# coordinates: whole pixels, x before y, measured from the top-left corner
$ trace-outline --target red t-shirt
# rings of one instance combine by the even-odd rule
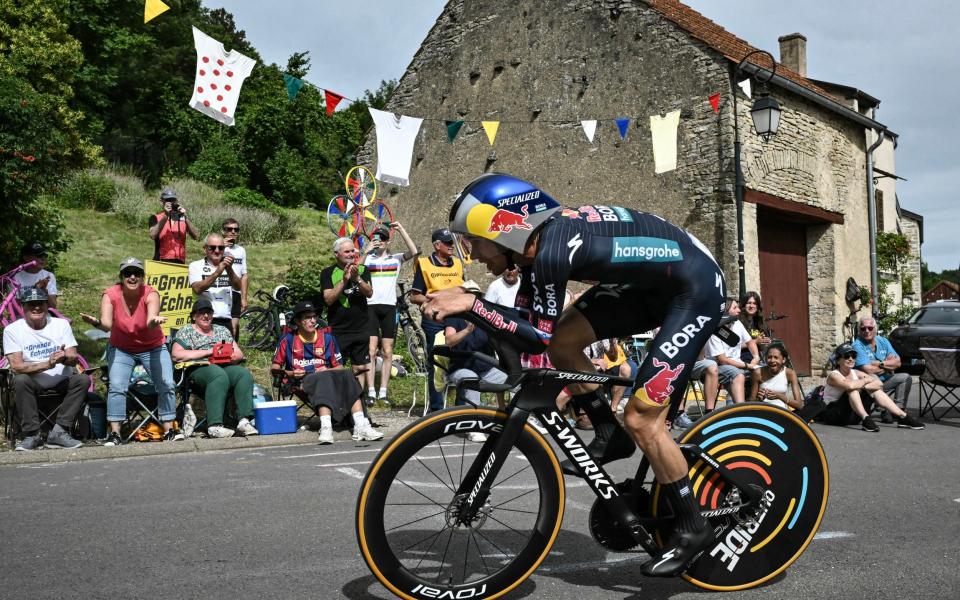
[[[147,297],[154,291],[152,287],[144,285],[139,289],[140,294],[133,315],[129,314],[120,284],[108,288],[105,292],[113,307],[113,322],[110,334],[110,345],[129,353],[147,352],[164,344],[165,338],[161,327],[152,328],[147,326]]]

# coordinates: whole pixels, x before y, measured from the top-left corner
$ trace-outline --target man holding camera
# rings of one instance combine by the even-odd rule
[[[149,233],[155,244],[154,260],[181,264],[185,264],[186,252],[186,238],[188,234],[195,240],[199,240],[199,234],[197,229],[187,217],[185,208],[179,204],[176,192],[172,188],[166,187],[160,192],[160,199],[163,204],[163,211],[149,218]]]

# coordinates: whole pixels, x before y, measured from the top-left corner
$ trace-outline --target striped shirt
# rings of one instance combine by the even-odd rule
[[[372,253],[366,257],[364,264],[370,273],[373,295],[367,300],[367,305],[389,305],[394,306],[396,302],[396,283],[403,260],[403,253],[391,254],[384,254],[381,258]]]

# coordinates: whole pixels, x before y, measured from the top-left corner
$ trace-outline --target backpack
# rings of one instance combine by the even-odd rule
[[[823,398],[824,394],[824,385],[819,385],[810,392],[804,397],[804,407],[811,406],[823,406],[824,402]]]

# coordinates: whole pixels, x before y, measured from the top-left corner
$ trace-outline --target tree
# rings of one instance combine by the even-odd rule
[[[40,200],[40,195],[55,185],[69,169],[81,167],[97,159],[98,149],[81,134],[81,115],[68,104],[73,95],[72,78],[82,62],[79,43],[68,34],[66,24],[59,18],[66,0],[0,0],[0,198],[4,199],[4,218],[0,220],[0,264],[11,264],[19,259],[19,250],[25,241],[38,240],[49,246],[54,253],[65,250],[70,242],[64,235],[59,211]]]

